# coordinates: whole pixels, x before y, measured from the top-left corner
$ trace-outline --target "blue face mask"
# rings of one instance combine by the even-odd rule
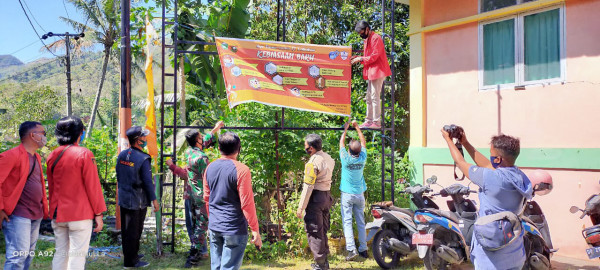
[[[142,148],[146,147],[147,143],[147,141],[142,141],[142,143],[140,147]]]
[[[495,161],[496,158],[498,158],[498,156],[490,156],[490,160],[493,167],[495,168],[499,167],[499,166],[501,162],[501,161],[497,163]]]
[[[78,143],[82,143],[84,141],[86,133],[85,129],[82,133],[82,135],[80,137],[80,142]]]

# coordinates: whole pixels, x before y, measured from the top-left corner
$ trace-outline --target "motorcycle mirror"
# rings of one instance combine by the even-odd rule
[[[431,184],[435,184],[437,182],[437,178],[434,174],[433,176],[427,179],[426,182],[431,185]]]
[[[570,206],[570,211],[571,213],[575,213],[581,210],[576,206],[572,206],[571,208]]]

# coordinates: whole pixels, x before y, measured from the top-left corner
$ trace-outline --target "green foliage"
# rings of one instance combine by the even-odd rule
[[[95,158],[99,176],[103,189],[105,199],[112,201],[116,194],[116,173],[115,169],[118,152],[117,151],[117,144],[114,143],[116,139],[116,134],[113,129],[105,126],[106,127],[97,128],[83,141],[82,145],[92,151]]]

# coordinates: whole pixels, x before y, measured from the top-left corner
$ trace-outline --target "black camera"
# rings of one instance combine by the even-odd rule
[[[450,137],[451,138],[455,138],[459,140],[460,141],[462,137],[463,129],[461,126],[458,126],[453,124],[451,125],[446,125],[443,127],[444,131],[448,132]]]

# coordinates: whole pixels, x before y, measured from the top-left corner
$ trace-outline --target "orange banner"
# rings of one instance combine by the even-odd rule
[[[349,116],[351,111],[351,67],[350,63],[351,47],[343,46],[332,46],[249,40],[215,37],[224,78],[228,101],[231,108],[239,104],[250,102],[257,102],[270,105],[331,114]]]

